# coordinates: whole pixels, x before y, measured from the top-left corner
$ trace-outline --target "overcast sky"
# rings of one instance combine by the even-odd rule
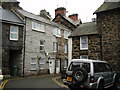
[[[54,10],[58,7],[65,7],[67,11],[68,11],[67,16],[69,15],[78,13],[79,17],[82,21],[83,22],[90,22],[92,18],[96,16],[95,15],[93,16],[93,12],[97,9],[98,9],[99,6],[103,4],[104,0],[17,0],[20,1],[20,6],[25,10],[33,13],[38,15],[40,11],[40,10],[44,9],[48,11],[52,17],[53,18],[55,17],[55,13]]]

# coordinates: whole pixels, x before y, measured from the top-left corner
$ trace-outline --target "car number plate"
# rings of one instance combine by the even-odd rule
[[[72,81],[72,77],[67,77],[67,81],[71,81],[70,82]]]

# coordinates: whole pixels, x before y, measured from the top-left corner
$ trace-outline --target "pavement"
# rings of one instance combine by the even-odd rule
[[[61,78],[60,74],[54,74],[50,75],[51,74],[47,75],[43,75],[37,76],[26,77],[22,77],[11,79],[10,79],[3,81],[1,85],[2,89],[13,88],[47,88],[45,89],[50,88],[58,88],[56,89],[60,88],[59,89],[61,88],[62,90],[68,88],[68,87],[64,85],[60,79]]]

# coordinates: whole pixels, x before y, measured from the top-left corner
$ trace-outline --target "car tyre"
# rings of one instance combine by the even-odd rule
[[[102,81],[100,81],[98,88],[98,90],[104,90],[104,82]]]
[[[76,68],[73,72],[72,74],[73,78],[74,81],[79,84],[83,83],[88,79],[88,75],[87,71],[83,68]]]

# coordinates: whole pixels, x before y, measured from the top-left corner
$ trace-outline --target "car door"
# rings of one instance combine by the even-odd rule
[[[104,79],[105,86],[106,85],[107,85],[111,83],[111,71],[108,67],[107,63],[101,63],[99,64],[102,70],[102,72],[101,73]]]

